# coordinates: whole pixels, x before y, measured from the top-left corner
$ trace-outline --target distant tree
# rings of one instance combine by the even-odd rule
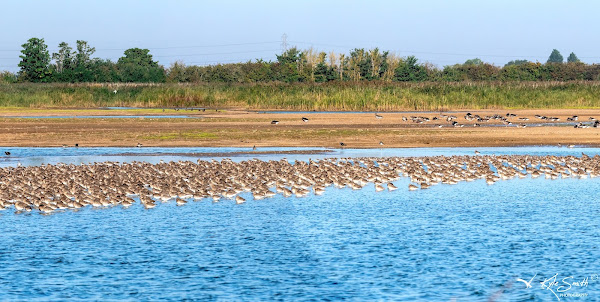
[[[276,66],[273,66],[273,72],[277,80],[290,83],[295,82],[301,81],[304,79],[301,75],[304,63],[306,60],[306,54],[294,47],[288,49],[280,55],[276,55],[278,63]]]
[[[65,69],[71,68],[74,54],[71,47],[65,42],[61,42],[59,45],[59,49],[58,53],[53,53],[52,58],[55,62],[55,67],[57,72],[60,73]]]
[[[20,55],[21,61],[18,65],[20,68],[19,79],[23,81],[40,82],[46,82],[50,80],[51,73],[49,69],[50,57],[47,47],[43,39],[35,38],[30,38],[28,42],[22,45],[23,49],[21,51],[22,55]]]
[[[567,59],[567,62],[570,63],[580,62],[580,61],[576,55],[575,55],[572,51]]]
[[[315,68],[314,74],[315,78],[315,82],[322,82],[331,81],[337,79],[337,74],[334,68],[326,64],[326,53],[322,51],[319,55],[318,62]]]
[[[529,63],[529,61],[527,60],[511,60],[513,61],[509,61],[509,62],[503,66],[507,67],[505,66],[521,65]]]
[[[288,49],[280,55],[276,55],[277,59],[277,61],[281,64],[293,63],[294,64],[300,61],[301,51],[296,48],[297,47],[293,47],[289,49]]]
[[[16,74],[12,73],[8,71],[1,71],[0,74],[0,83],[15,83],[17,80]]]
[[[91,61],[91,56],[95,53],[95,49],[94,47],[90,47],[86,41],[81,40],[77,40],[77,53],[75,57],[75,63],[77,67],[84,67],[88,65]]]
[[[553,49],[553,50],[549,57],[547,61],[547,63],[562,63],[563,61],[563,57],[557,49]]]
[[[395,71],[394,80],[399,81],[425,81],[427,78],[427,73],[425,68],[421,65],[417,64],[418,60],[415,56],[410,56],[401,61]]]
[[[365,79],[368,80],[372,79],[372,59],[368,50],[367,52],[364,48],[356,49],[350,51],[349,64],[350,80],[357,81]]]
[[[132,48],[125,51],[123,57],[119,58],[117,65],[119,70],[121,82],[165,82],[165,72],[163,68],[157,64],[159,63],[152,60],[152,56],[147,49]]]
[[[482,65],[483,63],[483,61],[482,60],[478,58],[473,58],[475,59],[470,59],[466,61],[465,62],[463,65]]]

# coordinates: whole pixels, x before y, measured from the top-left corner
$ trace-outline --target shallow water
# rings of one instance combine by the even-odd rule
[[[519,154],[542,155],[580,156],[584,153],[590,156],[600,154],[600,148],[591,148],[577,145],[573,148],[549,146],[528,146],[526,147],[466,147],[452,148],[448,147],[426,148],[392,148],[370,149],[340,149],[308,147],[304,148],[288,147],[258,147],[257,151],[266,153],[253,153],[252,147],[243,148],[217,147],[144,147],[140,148],[130,147],[41,147],[37,148],[27,147],[0,147],[0,167],[22,165],[34,165],[64,163],[72,163],[76,164],[109,161],[125,162],[142,161],[157,163],[161,160],[167,161],[187,160],[194,161],[199,158],[220,160],[224,158],[230,158],[234,161],[240,161],[255,158],[263,160],[278,160],[286,157],[289,161],[300,160],[319,159],[329,157],[372,157],[407,156],[474,155],[475,149],[483,155],[498,155],[502,154],[513,155]],[[268,152],[286,151],[290,152],[295,150],[302,151],[315,151],[319,154],[269,154]],[[231,154],[247,151],[247,155]],[[5,151],[11,152],[11,156],[4,156]],[[208,156],[197,156],[203,153]],[[223,154],[216,157],[215,154]]]
[[[0,300],[147,300],[152,299],[253,300],[335,300],[339,299],[421,301],[483,301],[500,294],[498,301],[558,301],[551,291],[541,289],[539,282],[558,274],[557,281],[573,275],[566,282],[588,278],[588,287],[572,287],[567,293],[588,294],[587,298],[560,298],[564,301],[600,300],[600,285],[593,275],[599,274],[600,200],[594,193],[600,191],[600,179],[526,179],[500,181],[489,187],[483,180],[434,186],[427,190],[407,191],[408,179],[394,182],[401,189],[391,192],[375,192],[372,184],[359,191],[328,188],[323,196],[311,195],[305,198],[274,198],[255,201],[246,193],[241,195],[249,201],[240,206],[226,200],[216,204],[206,200],[177,207],[171,202],[146,211],[138,204],[130,208],[86,209],[47,215],[0,212],[0,268]],[[119,153],[236,152],[243,148],[7,148],[22,161],[32,164],[37,160],[83,162],[90,159],[101,161]],[[265,155],[260,159],[368,156],[404,156],[473,154],[474,148],[416,148],[412,149],[347,149],[324,155]],[[520,148],[477,148],[482,154],[587,155],[600,154],[599,148],[524,147]],[[530,279],[537,274],[529,290],[515,278]],[[138,158],[131,156],[127,160],[159,160],[161,156]],[[237,161],[255,156],[231,157]],[[175,156],[173,160],[193,158]]]

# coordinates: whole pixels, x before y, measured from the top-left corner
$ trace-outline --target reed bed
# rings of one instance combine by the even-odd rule
[[[127,83],[113,84],[33,84],[29,83],[11,84],[0,84],[0,107],[54,108],[89,108],[111,106],[142,107],[186,107],[235,108],[267,110],[368,111],[392,111],[413,110],[436,111],[466,109],[530,109],[548,108],[552,109],[575,108],[600,108],[600,82],[468,82],[446,83],[431,82],[421,83],[383,83],[379,82],[353,83],[344,82],[321,84],[285,84],[281,83],[261,84],[136,84]]]

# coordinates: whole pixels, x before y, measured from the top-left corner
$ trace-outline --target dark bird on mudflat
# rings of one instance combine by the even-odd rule
[[[302,121],[304,122],[308,122],[310,120],[308,118],[304,117],[302,117]]]
[[[271,123],[271,124],[276,125],[280,122],[276,120],[273,120]]]
[[[340,146],[344,147],[345,146],[347,145],[343,142],[340,142]]]

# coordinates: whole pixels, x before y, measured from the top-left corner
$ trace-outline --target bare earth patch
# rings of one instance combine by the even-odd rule
[[[209,146],[256,147],[273,146],[304,147],[340,147],[341,141],[349,148],[372,148],[389,147],[429,147],[551,145],[600,145],[600,128],[573,128],[574,123],[583,122],[584,126],[592,125],[590,118],[600,118],[600,110],[487,110],[452,112],[424,112],[380,113],[381,119],[376,118],[374,113],[319,113],[301,114],[263,113],[230,110],[217,112],[213,111],[201,114],[197,110],[194,115],[202,118],[181,119],[171,118],[132,118],[81,119],[7,118],[15,115],[16,109],[0,111],[0,146],[57,146],[78,144],[82,146],[134,146],[140,143],[146,146]],[[505,117],[507,113],[516,114],[507,118],[513,125],[506,125],[500,120],[485,122],[469,121],[464,118],[467,113],[483,117],[497,115]],[[69,110],[69,114],[56,110],[47,111],[48,115],[93,115],[100,110]],[[20,116],[45,116],[44,112],[39,110],[32,111],[22,110]],[[173,115],[189,115],[190,112],[167,109],[164,114]],[[121,115],[120,111],[102,110],[102,115]],[[558,121],[541,120],[534,115],[559,118]],[[422,123],[415,123],[411,117],[431,119]],[[162,110],[151,109],[152,115],[163,114]],[[574,115],[579,116],[577,121],[566,121]],[[448,116],[457,116],[456,120],[447,121]],[[454,121],[458,122],[457,127],[450,124]],[[306,122],[301,117],[309,118]],[[482,126],[475,127],[475,122]],[[526,117],[530,120],[519,120]],[[278,124],[270,123],[279,120]]]

